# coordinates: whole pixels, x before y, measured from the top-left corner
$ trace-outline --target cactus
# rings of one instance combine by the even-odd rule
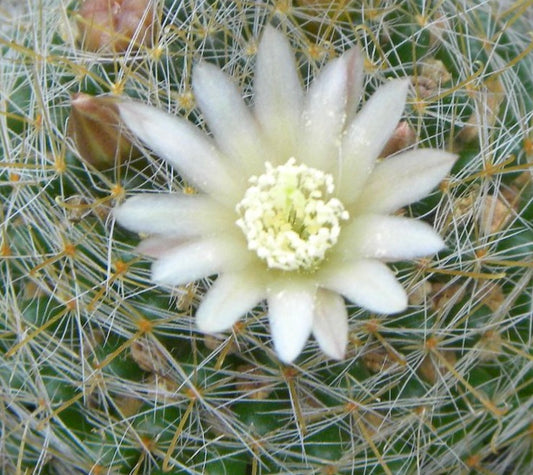
[[[6,20],[0,19],[0,123],[2,222],[0,241],[0,270],[3,286],[0,352],[0,470],[4,473],[68,474],[249,473],[431,473],[530,473],[533,463],[532,259],[533,59],[530,1],[465,0],[433,2],[282,0],[275,2],[184,1],[148,2],[152,24],[148,42],[138,35],[147,31],[146,15],[141,17],[142,28],[117,31],[122,46],[86,48],[80,32],[88,30],[78,2],[36,0],[2,7]],[[306,85],[325,62],[358,42],[366,56],[365,99],[389,77],[413,77],[407,109],[387,154],[414,144],[450,150],[461,155],[447,181],[429,197],[402,211],[406,216],[423,216],[445,237],[447,249],[434,258],[394,266],[411,299],[408,311],[386,318],[350,305],[350,345],[344,361],[329,361],[312,341],[293,365],[281,365],[272,349],[265,307],[259,306],[229,334],[206,336],[194,327],[194,311],[211,282],[205,280],[172,289],[151,284],[148,260],[135,253],[138,236],[114,225],[110,210],[132,192],[183,190],[190,186],[141,145],[105,158],[98,167],[84,160],[69,131],[71,97],[83,94],[133,97],[202,124],[190,87],[191,64],[202,58],[218,64],[249,92],[257,43],[264,24],[272,24],[285,33],[295,49],[301,75]],[[127,0],[113,4],[119,16]],[[114,124],[108,133],[127,133]]]

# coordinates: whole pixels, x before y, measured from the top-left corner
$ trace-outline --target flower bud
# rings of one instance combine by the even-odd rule
[[[141,46],[152,47],[159,23],[153,3],[148,0],[85,0],[78,13],[78,25],[81,43],[84,49],[91,51],[99,51],[124,52],[133,41],[135,49]]]
[[[477,107],[467,120],[465,125],[459,132],[456,138],[456,148],[461,148],[462,145],[472,142],[480,137],[483,137],[483,131],[490,130],[494,127],[502,104],[506,96],[506,92],[503,84],[498,77],[494,77],[487,80],[476,94],[475,97],[477,103]]]
[[[67,134],[74,141],[79,153],[84,160],[98,169],[103,169],[111,167],[117,162],[121,162],[137,156],[139,152],[132,144],[128,138],[124,135],[115,98],[103,96],[97,97],[82,93],[72,95],[71,102],[71,110]]]
[[[393,134],[386,144],[384,148],[380,153],[380,157],[387,157],[393,154],[409,147],[415,143],[417,138],[415,130],[410,125],[407,121],[400,121]]]

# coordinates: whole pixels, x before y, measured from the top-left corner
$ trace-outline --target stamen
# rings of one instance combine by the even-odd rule
[[[313,270],[324,258],[327,250],[336,243],[340,232],[340,222],[349,218],[349,214],[339,200],[331,196],[334,190],[332,175],[302,164],[296,165],[295,157],[291,157],[286,164],[276,167],[267,162],[264,175],[250,177],[250,186],[245,193],[244,198],[236,205],[236,210],[240,217],[236,222],[247,238],[249,249],[255,251],[259,257],[265,261],[269,267],[288,271],[299,270]]]

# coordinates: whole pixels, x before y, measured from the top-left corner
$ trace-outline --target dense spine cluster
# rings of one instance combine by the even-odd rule
[[[530,174],[533,155],[532,49],[530,2],[455,0],[437,2],[345,1],[318,2],[304,1],[239,2],[153,1],[142,23],[150,16],[155,27],[123,29],[109,48],[96,27],[96,52],[79,35],[94,21],[77,13],[81,1],[33,0],[25,2],[2,2],[0,20],[0,194],[1,198],[0,257],[0,472],[7,473],[63,474],[262,473],[528,473],[532,467],[532,288],[533,197]],[[207,336],[194,330],[195,312],[212,282],[206,279],[173,288],[157,288],[150,281],[149,264],[134,251],[139,237],[114,225],[110,212],[127,194],[177,191],[193,195],[198,191],[140,144],[134,154],[104,156],[97,166],[85,160],[68,129],[81,94],[132,97],[180,115],[202,127],[191,88],[191,65],[202,59],[219,65],[249,93],[259,34],[265,24],[273,24],[288,37],[296,51],[299,70],[307,85],[324,65],[357,43],[363,52],[366,74],[363,105],[378,86],[393,78],[410,77],[408,104],[398,130],[382,157],[410,147],[446,149],[461,155],[448,180],[426,199],[399,210],[404,217],[422,217],[443,235],[448,248],[436,257],[390,266],[409,294],[409,309],[389,317],[348,306],[350,335],[345,361],[325,359],[312,339],[294,366],[281,365],[273,349],[264,306],[259,305],[225,337]],[[325,205],[333,198],[324,177],[319,180]],[[344,211],[335,205],[333,215],[342,227]],[[110,127],[105,140],[125,130]],[[298,222],[298,215],[287,208],[289,222]],[[94,137],[96,131],[85,121],[83,130]],[[322,312],[340,304],[332,298]],[[92,154],[109,148],[88,147]],[[90,118],[100,118],[97,104]]]

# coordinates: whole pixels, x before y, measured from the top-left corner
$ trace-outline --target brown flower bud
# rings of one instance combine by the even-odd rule
[[[152,373],[163,374],[167,371],[166,364],[166,358],[160,349],[158,349],[155,343],[145,337],[132,342],[130,346],[130,355],[142,370],[147,371]]]
[[[494,77],[487,80],[476,96],[478,104],[477,110],[473,112],[467,120],[465,125],[460,131],[456,138],[456,147],[461,149],[461,145],[471,142],[483,135],[481,131],[492,129],[496,123],[497,118],[500,110],[500,107],[505,98],[505,90],[503,84],[498,77]]]
[[[394,362],[386,348],[382,346],[375,346],[370,348],[362,354],[362,361],[366,368],[370,370],[371,372],[376,373],[389,370],[393,366]]]
[[[397,126],[393,134],[386,144],[384,148],[380,154],[380,157],[387,157],[414,144],[416,141],[416,134],[415,130],[411,127],[407,121],[401,121]]]
[[[78,25],[81,43],[84,49],[92,51],[124,52],[132,42],[134,47],[144,46],[151,47],[158,31],[159,19],[153,4],[150,0],[85,0],[78,13]]]
[[[488,195],[483,198],[481,213],[479,218],[481,230],[487,234],[497,233],[506,226],[516,212],[516,206],[509,202],[494,195]]]
[[[425,77],[432,80],[436,85],[447,83],[452,80],[452,75],[447,69],[443,62],[434,58],[427,58],[421,65],[419,73],[420,76]]]
[[[72,95],[71,102],[71,110],[67,134],[74,141],[79,153],[84,160],[98,169],[109,168],[115,164],[138,156],[139,152],[124,134],[125,130],[121,127],[121,123],[115,98],[104,96],[97,97],[82,93]]]
[[[418,373],[427,381],[433,384],[436,383],[439,378],[442,377],[449,372],[449,367],[455,366],[457,359],[457,355],[455,351],[447,349],[449,350],[442,350],[433,355],[429,354],[423,359],[418,369]]]

